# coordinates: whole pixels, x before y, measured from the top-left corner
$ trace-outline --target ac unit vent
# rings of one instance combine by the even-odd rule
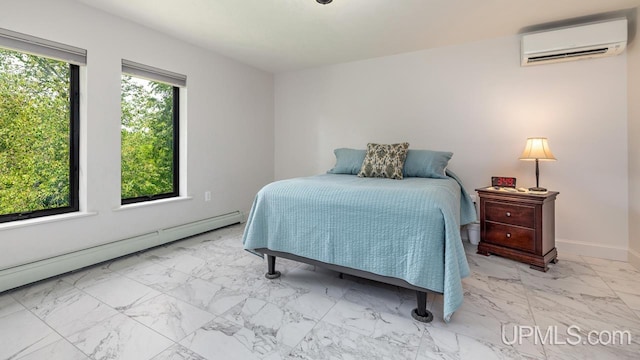
[[[550,60],[565,58],[577,57],[581,57],[587,55],[592,55],[603,54],[607,52],[609,48],[600,48],[596,49],[588,50],[569,52],[549,55],[533,56],[528,58],[528,63]]]

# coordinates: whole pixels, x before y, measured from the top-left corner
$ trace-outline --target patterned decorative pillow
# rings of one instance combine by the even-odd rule
[[[379,144],[371,143],[367,144],[367,150],[366,155],[359,173],[357,177],[378,177],[394,179],[403,179],[403,168],[407,155],[409,143],[406,142],[402,143],[389,145],[385,144]]]

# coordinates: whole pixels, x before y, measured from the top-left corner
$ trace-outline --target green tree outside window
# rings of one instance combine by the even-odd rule
[[[124,74],[122,78],[121,101],[122,110],[121,129],[121,199],[152,198],[156,196],[176,193],[174,181],[174,87],[163,83],[139,78]]]
[[[70,65],[64,62],[4,49],[0,49],[0,215],[26,213],[41,210],[70,206]]]

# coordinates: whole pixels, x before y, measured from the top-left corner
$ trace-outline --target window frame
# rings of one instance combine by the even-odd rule
[[[80,66],[68,62],[70,70],[69,82],[70,86],[69,99],[70,112],[69,119],[70,124],[69,139],[69,206],[61,207],[6,214],[0,214],[0,223],[4,223],[16,221],[75,212],[79,212],[79,189],[80,125]],[[32,54],[36,56],[48,58],[47,56]],[[11,50],[25,53],[25,51],[9,49]]]
[[[152,195],[141,196],[130,198],[121,198],[121,205],[125,205],[170,198],[179,197],[180,195],[180,167],[179,160],[180,158],[179,143],[180,103],[180,88],[174,84],[170,84],[173,89],[173,112],[172,116],[173,126],[173,140],[172,138],[173,151],[172,155],[173,161],[173,172],[172,177],[173,187],[173,191],[169,193],[156,194]],[[133,77],[141,78],[157,82],[165,82],[149,78],[123,71],[123,73]],[[122,191],[122,182],[120,185]]]

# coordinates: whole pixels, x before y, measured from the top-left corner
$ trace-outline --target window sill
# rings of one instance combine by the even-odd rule
[[[181,196],[179,197],[175,197],[141,202],[123,205],[122,205],[112,210],[116,212],[148,207],[151,206],[168,204],[172,203],[185,201],[194,199],[190,196]]]
[[[63,214],[46,216],[30,219],[21,220],[10,222],[0,224],[0,231],[8,230],[12,230],[18,228],[34,226],[44,224],[78,219],[97,215],[99,212],[74,212],[72,213],[67,213]]]

